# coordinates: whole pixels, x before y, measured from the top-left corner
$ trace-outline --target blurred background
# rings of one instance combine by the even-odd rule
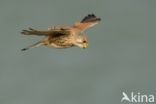
[[[133,91],[134,93],[149,94],[156,95],[156,85],[155,81],[156,77],[156,34],[156,0],[0,0],[0,104],[121,104],[122,92],[129,94]],[[24,36],[20,34],[21,30],[30,27],[37,29],[44,30],[51,26],[67,25],[71,25],[75,22],[80,20],[89,13],[93,13],[102,19],[100,24],[86,31],[89,41],[89,46],[86,50],[78,48],[57,49],[42,47],[33,49],[23,52],[19,51],[23,48],[36,42],[45,37],[29,36]],[[126,104],[126,102],[122,103]]]

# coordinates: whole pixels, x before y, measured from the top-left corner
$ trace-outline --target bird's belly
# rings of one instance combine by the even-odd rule
[[[65,37],[61,36],[63,37],[51,38],[51,40],[49,42],[48,46],[56,48],[66,48],[74,46],[73,45],[71,39],[69,37]]]
[[[56,48],[68,48],[74,46],[71,44],[58,44],[52,43],[48,46]]]

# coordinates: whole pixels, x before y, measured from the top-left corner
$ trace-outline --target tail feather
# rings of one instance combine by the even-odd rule
[[[21,49],[21,51],[25,51],[31,48],[34,48],[44,45],[44,42],[40,41],[36,43],[25,48]]]

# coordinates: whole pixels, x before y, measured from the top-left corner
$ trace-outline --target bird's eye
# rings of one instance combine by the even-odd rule
[[[83,40],[83,43],[86,43],[86,40]]]

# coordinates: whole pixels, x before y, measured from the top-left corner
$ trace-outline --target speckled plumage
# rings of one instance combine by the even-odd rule
[[[42,31],[40,31],[30,28],[27,30],[22,30],[22,32],[21,33],[25,35],[30,35],[45,36],[46,38],[40,41],[35,44],[28,47],[22,49],[22,51],[28,50],[29,48],[33,48],[38,47],[43,45],[48,47],[61,48],[66,48],[70,47],[77,46],[81,48],[87,48],[88,44],[88,41],[86,37],[83,32],[85,30],[97,24],[101,19],[96,17],[94,14],[89,14],[88,16],[84,17],[82,21],[74,24],[73,26],[64,26],[56,27],[56,26],[52,28],[48,28],[48,30]]]

